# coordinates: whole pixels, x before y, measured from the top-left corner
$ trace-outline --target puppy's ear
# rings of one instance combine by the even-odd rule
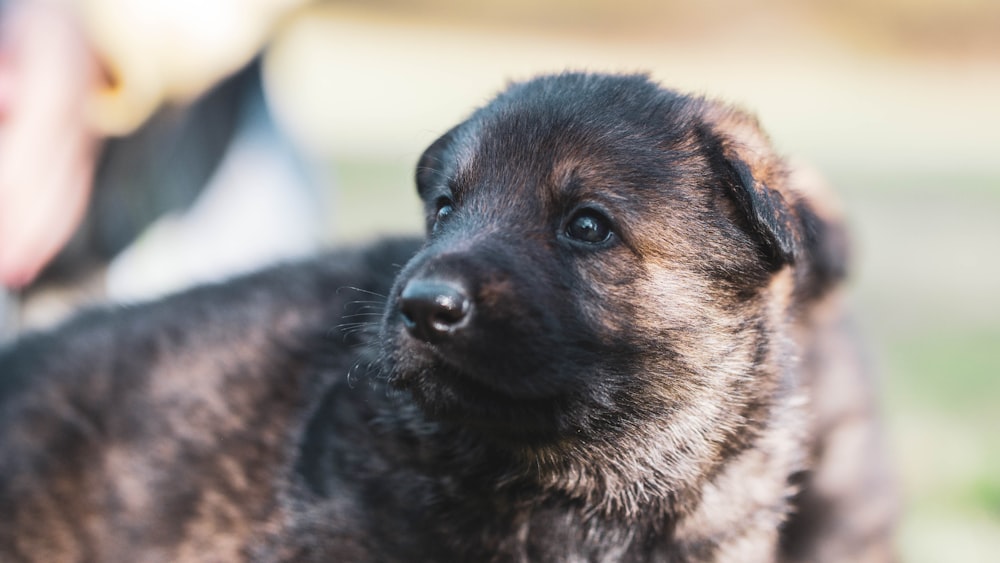
[[[713,165],[727,180],[727,188],[771,267],[776,270],[785,265],[794,265],[796,272],[796,293],[807,300],[822,294],[846,277],[849,258],[848,239],[837,205],[819,177],[803,167],[791,167],[774,153],[772,146],[754,118],[744,112],[723,106],[710,104],[705,114],[714,138],[714,146],[709,147],[714,159]]]
[[[435,183],[448,176],[446,169],[447,154],[458,127],[456,126],[434,141],[423,153],[417,163],[415,177],[418,193],[423,198]]]
[[[723,180],[730,199],[735,202],[746,227],[757,242],[762,254],[774,270],[797,260],[799,241],[791,204],[781,189],[784,179],[783,163],[774,154],[769,141],[759,127],[755,118],[741,111],[708,101],[702,111],[708,127],[700,132],[701,140],[706,147],[711,165]]]
[[[818,297],[845,279],[848,275],[851,255],[850,240],[840,207],[833,194],[819,174],[809,167],[799,165],[791,167],[787,175],[789,189],[795,196],[793,210],[800,233],[799,251],[804,267],[798,276],[797,291],[802,298],[807,299]]]
[[[765,257],[774,269],[795,262],[798,254],[798,243],[794,227],[794,218],[786,200],[780,192],[773,189],[761,179],[755,177],[749,164],[737,155],[723,153],[732,179],[729,187],[732,196],[747,219],[749,227],[762,246]]]

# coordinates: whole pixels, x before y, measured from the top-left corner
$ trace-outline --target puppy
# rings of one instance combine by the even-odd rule
[[[0,356],[0,559],[41,561],[881,561],[891,559],[892,502],[870,388],[849,336],[838,290],[847,263],[845,236],[836,215],[773,151],[752,117],[721,104],[664,90],[643,76],[560,74],[513,85],[430,146],[418,163],[417,186],[426,208],[427,240],[380,242],[130,309],[92,312],[51,333],[28,337]]]

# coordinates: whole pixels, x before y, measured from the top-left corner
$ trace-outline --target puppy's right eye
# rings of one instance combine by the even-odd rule
[[[437,200],[436,205],[437,209],[432,228],[432,232],[436,231],[439,227],[452,213],[454,209],[452,200],[447,197],[442,197]]]
[[[590,244],[598,244],[608,241],[612,235],[610,220],[602,214],[596,210],[587,208],[576,213],[570,220],[566,227],[566,235],[570,238],[582,242]]]

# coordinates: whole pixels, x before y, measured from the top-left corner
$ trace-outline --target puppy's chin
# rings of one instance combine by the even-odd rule
[[[485,439],[511,446],[538,446],[558,439],[570,429],[564,414],[570,407],[570,398],[559,394],[514,396],[499,386],[492,386],[485,382],[496,380],[497,374],[490,373],[489,367],[464,362],[461,368],[451,362],[446,356],[433,347],[420,342],[415,342],[404,334],[387,335],[384,330],[382,340],[384,373],[390,386],[409,393],[425,415],[430,419],[447,425],[477,433]],[[487,373],[472,373],[477,368]]]

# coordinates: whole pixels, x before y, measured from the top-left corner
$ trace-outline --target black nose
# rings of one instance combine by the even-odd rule
[[[451,282],[413,279],[404,286],[400,296],[399,305],[403,322],[411,335],[426,342],[434,342],[448,336],[465,325],[471,309],[471,303],[465,290],[458,284]]]

